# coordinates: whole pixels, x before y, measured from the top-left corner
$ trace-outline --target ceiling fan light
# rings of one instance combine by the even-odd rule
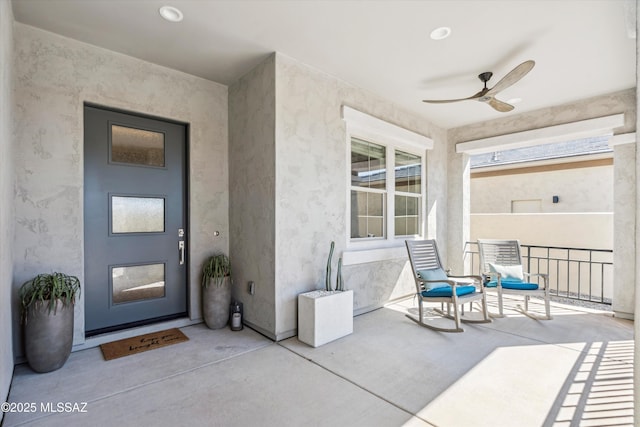
[[[448,27],[440,27],[435,29],[431,32],[430,36],[432,40],[442,40],[448,38],[451,33],[451,29]]]
[[[162,6],[159,10],[160,15],[166,20],[170,22],[179,22],[183,20],[183,14],[180,10],[175,7],[171,6]]]

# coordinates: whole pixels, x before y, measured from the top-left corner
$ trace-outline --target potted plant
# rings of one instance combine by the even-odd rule
[[[225,254],[218,254],[210,257],[204,265],[202,272],[202,299],[203,315],[206,325],[212,329],[219,329],[224,327],[228,323],[231,300],[231,287],[230,283],[231,267],[229,259]]]
[[[24,328],[25,355],[29,364],[34,371],[43,373],[53,371],[62,367],[70,355],[73,342],[74,320],[74,305],[76,296],[80,293],[80,283],[79,278],[55,272],[50,274],[40,274],[23,284],[19,291],[19,297],[22,309],[22,317]]]
[[[325,283],[325,289],[308,292],[298,295],[298,339],[312,347],[316,347],[353,333],[353,290],[345,291],[342,276],[342,258],[339,259],[335,291],[332,286],[331,281],[332,259],[335,244],[332,240],[326,268]]]

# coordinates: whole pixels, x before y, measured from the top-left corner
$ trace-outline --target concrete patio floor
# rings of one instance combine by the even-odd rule
[[[236,333],[226,329],[213,331],[200,324],[182,328],[190,341],[106,362],[98,347],[73,353],[64,367],[52,373],[35,374],[25,364],[16,367],[8,402],[35,403],[35,413],[6,413],[3,425],[90,426],[383,426],[582,426],[633,425],[633,324],[604,313],[590,312],[556,304],[552,306],[553,321],[536,321],[515,312],[515,301],[507,302],[506,317],[489,324],[466,324],[462,334],[445,334],[422,328],[404,316],[417,311],[411,298],[354,318],[354,334],[314,349],[293,338],[275,343],[248,328]],[[62,412],[42,411],[67,401],[85,412]],[[542,312],[540,304],[531,305]]]

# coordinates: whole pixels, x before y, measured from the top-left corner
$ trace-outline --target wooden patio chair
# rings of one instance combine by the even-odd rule
[[[419,317],[406,316],[420,325],[437,331],[448,332],[464,332],[460,322],[477,323],[486,323],[491,322],[487,309],[486,298],[481,276],[451,276],[446,273],[441,264],[435,240],[419,240],[411,241],[407,240],[406,245],[415,281],[419,308]],[[441,309],[435,309],[436,313],[455,321],[455,328],[445,328],[426,323],[424,319],[425,312],[423,302],[440,302],[443,309],[443,303],[448,304],[446,313]],[[458,306],[478,300],[482,302],[482,319],[467,319],[462,317]],[[451,306],[453,306],[453,316],[451,312]]]
[[[497,293],[499,309],[499,317],[504,317],[503,308],[503,294],[509,294],[524,295],[524,310],[519,304],[517,308],[519,312],[531,318],[539,320],[551,320],[548,278],[548,274],[532,274],[523,271],[519,240],[509,240],[477,239],[481,272],[485,279],[484,283],[487,290]],[[544,300],[546,316],[542,316],[529,312],[528,303],[531,296],[539,297]],[[534,275],[543,278],[543,285],[529,282]]]

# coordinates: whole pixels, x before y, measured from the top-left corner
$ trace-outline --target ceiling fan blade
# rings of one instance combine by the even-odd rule
[[[487,91],[486,95],[494,95],[512,85],[518,81],[526,75],[535,66],[535,61],[529,60],[522,63],[516,67],[498,82],[497,84]]]
[[[488,104],[496,110],[500,112],[508,112],[514,109],[514,106],[505,102],[496,99],[492,97],[492,98],[487,101],[486,103]]]
[[[441,100],[423,100],[423,102],[428,103],[434,103],[438,104],[443,103],[449,103],[462,101],[469,100],[477,99],[481,97],[485,94],[486,90],[484,89],[470,97],[457,99]]]
[[[446,103],[450,103],[468,100],[470,98],[464,98],[460,99],[442,100],[423,100],[422,102],[428,103],[439,104]]]

